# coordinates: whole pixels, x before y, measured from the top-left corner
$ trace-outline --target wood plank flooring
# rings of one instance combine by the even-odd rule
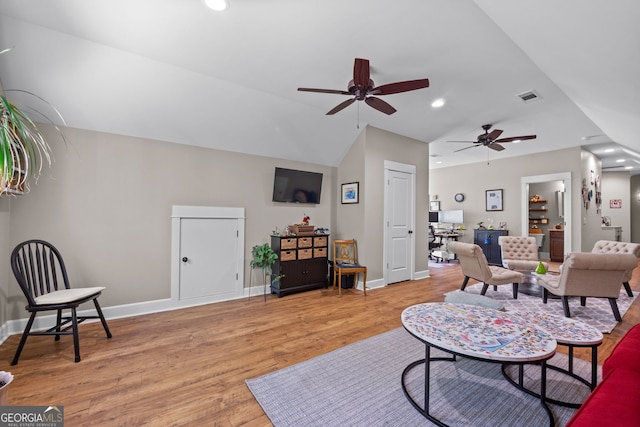
[[[99,323],[81,325],[81,363],[73,363],[73,346],[71,337],[64,337],[57,343],[50,337],[29,337],[18,365],[9,366],[20,337],[15,334],[0,346],[0,369],[12,372],[16,377],[9,390],[9,405],[64,405],[66,426],[270,426],[270,422],[246,386],[244,381],[325,353],[343,346],[401,326],[400,313],[406,306],[422,302],[443,301],[445,292],[458,289],[462,281],[459,266],[453,264],[430,269],[431,278],[394,284],[381,289],[371,290],[365,298],[360,291],[346,291],[340,299],[334,289],[311,291],[279,298],[270,295],[265,303],[262,296],[192,308],[108,321],[114,338],[107,340]],[[612,333],[607,335],[599,351],[600,364],[607,357],[613,347],[631,326],[640,322],[640,303],[636,301]],[[634,290],[640,290],[640,274],[637,268],[631,283]],[[589,359],[586,352],[577,352],[577,356]]]

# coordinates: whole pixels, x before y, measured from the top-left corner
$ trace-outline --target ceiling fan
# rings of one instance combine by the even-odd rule
[[[505,149],[505,147],[499,144],[509,142],[534,139],[538,136],[534,135],[519,136],[504,138],[499,138],[503,131],[504,130],[494,129],[493,131],[489,132],[492,126],[491,124],[486,124],[482,126],[485,132],[477,137],[477,141],[446,141],[449,142],[456,142],[473,143],[474,145],[453,151],[457,152],[476,147],[484,146],[497,151],[501,151]]]
[[[303,88],[298,88],[298,91],[350,95],[354,97],[339,104],[327,113],[327,115],[332,115],[340,111],[350,105],[357,100],[364,101],[371,107],[388,115],[395,113],[397,110],[386,102],[373,95],[384,95],[393,94],[425,88],[429,86],[429,79],[424,79],[412,80],[387,84],[376,87],[370,76],[369,60],[365,59],[355,58],[353,78],[348,84],[346,91],[342,90]]]

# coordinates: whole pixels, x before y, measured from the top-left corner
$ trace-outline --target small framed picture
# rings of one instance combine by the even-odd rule
[[[438,201],[431,201],[429,210],[432,211],[439,211],[440,209],[440,202]]]
[[[359,203],[359,182],[354,182],[352,183],[348,183],[342,184],[341,189],[341,204],[355,204]]]
[[[622,200],[620,199],[610,199],[610,208],[615,208],[617,209],[622,207]]]
[[[486,190],[486,211],[503,211],[503,189],[495,189],[493,190]]]

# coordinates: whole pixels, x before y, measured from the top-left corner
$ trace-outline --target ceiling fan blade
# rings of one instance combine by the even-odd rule
[[[505,149],[503,146],[494,142],[495,143],[488,144],[487,147],[496,151],[501,151]]]
[[[369,60],[365,59],[357,58],[356,57],[354,65],[354,75],[353,80],[356,87],[366,88],[369,86],[370,74]]]
[[[355,98],[351,98],[341,103],[325,114],[328,115],[332,115],[340,111],[350,105],[356,100]]]
[[[504,143],[519,140],[527,140],[534,139],[538,136],[534,135],[528,135],[526,136],[522,136],[503,138],[494,140],[494,142]]]
[[[372,97],[368,97],[364,100],[367,104],[375,109],[384,113],[390,115],[396,112],[396,109],[386,102],[378,98]]]
[[[478,145],[473,145],[460,149],[453,151],[456,152],[457,152],[465,150],[472,148],[474,148],[482,146],[483,145],[476,144]]]
[[[322,89],[310,88],[299,88],[296,90],[300,91],[311,92],[322,93],[337,94],[352,95],[349,92],[341,90]]]
[[[489,133],[488,132],[487,138],[492,141],[495,141],[503,132],[503,130],[498,129],[494,129],[494,130]]]
[[[429,79],[417,79],[419,80],[414,80],[392,83],[379,86],[373,88],[370,92],[370,94],[375,95],[385,95],[405,92],[429,87]]]

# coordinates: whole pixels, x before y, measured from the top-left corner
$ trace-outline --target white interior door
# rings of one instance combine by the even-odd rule
[[[385,198],[385,209],[387,220],[386,239],[386,257],[387,263],[386,268],[387,284],[412,279],[414,252],[413,232],[414,222],[414,183],[415,175],[409,172],[396,170],[386,170],[387,184]]]
[[[213,297],[217,300],[231,299],[242,295],[242,285],[239,281],[238,276],[239,263],[237,257],[237,250],[239,243],[238,220],[225,218],[182,218],[180,226],[180,243],[179,300],[207,297]]]

